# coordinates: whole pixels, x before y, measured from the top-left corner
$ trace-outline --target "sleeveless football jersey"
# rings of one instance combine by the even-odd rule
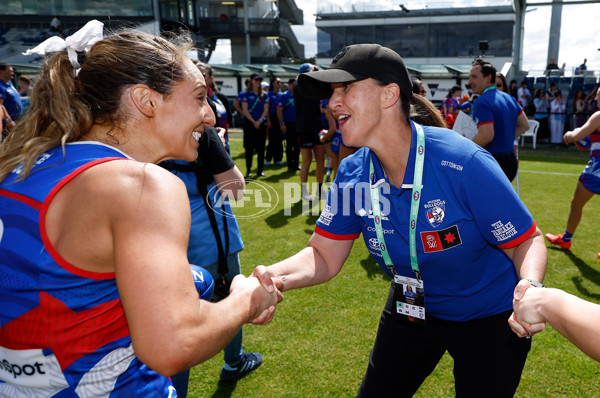
[[[86,169],[107,161],[128,158],[125,154],[112,147],[91,141],[66,144],[65,154],[59,146],[41,155],[28,177],[22,182],[16,181],[21,171],[19,166],[0,183],[0,397],[176,397],[176,393],[169,379],[156,373],[138,360],[134,352],[127,323],[118,292],[114,273],[98,273],[82,270],[65,261],[50,243],[46,233],[45,216],[50,203],[62,187]]]

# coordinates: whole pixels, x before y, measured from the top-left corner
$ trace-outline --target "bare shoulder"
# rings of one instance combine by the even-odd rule
[[[144,214],[153,214],[158,215],[168,212],[172,209],[189,208],[187,192],[182,181],[170,172],[156,165],[129,160],[114,160],[94,166],[85,171],[72,182],[73,186],[70,193],[71,200],[88,208],[93,208],[96,213],[101,214],[108,220],[112,219],[136,221],[144,218]]]

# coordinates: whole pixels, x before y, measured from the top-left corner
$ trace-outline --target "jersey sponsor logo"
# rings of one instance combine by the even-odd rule
[[[395,234],[395,230],[391,229],[388,229],[382,228],[384,234]],[[367,226],[367,231],[372,232],[376,232],[376,228],[375,227]]]
[[[16,350],[0,347],[0,380],[10,384],[22,387],[47,388],[52,388],[55,393],[68,386],[56,357],[53,355],[46,356],[41,349]]]
[[[495,238],[500,242],[507,240],[516,235],[518,232],[511,222],[505,224],[500,221],[498,221],[491,225],[493,229],[491,231]]]
[[[448,167],[454,169],[458,171],[462,171],[463,170],[463,166],[450,161],[444,160],[442,160],[441,163],[442,166]]]
[[[422,242],[424,250],[426,253],[446,250],[462,244],[460,234],[456,225],[455,225],[443,230],[437,231],[426,231],[420,232]]]
[[[369,252],[374,256],[383,257],[380,250],[378,238],[370,238],[366,241],[368,248]]]

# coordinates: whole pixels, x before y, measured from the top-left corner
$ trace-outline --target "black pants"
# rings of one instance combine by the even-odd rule
[[[296,127],[296,122],[285,121],[286,129],[286,159],[287,163],[288,171],[297,171],[299,164],[299,159],[300,149]]]
[[[244,119],[243,130],[243,143],[245,151],[246,165],[246,172],[248,175],[251,171],[253,156],[256,151],[257,155],[257,174],[262,173],[264,165],[264,160],[266,137],[266,122],[261,123],[259,129],[256,129],[252,123],[248,119]]]
[[[273,161],[274,163],[281,162],[283,157],[283,146],[281,132],[276,116],[272,120],[271,128],[268,132],[268,142],[265,159],[269,161]]]
[[[427,376],[432,372],[447,350],[454,360],[454,372],[456,397],[512,397],[518,386],[525,361],[531,345],[531,339],[521,339],[512,332],[507,322],[511,311],[489,317],[463,322],[446,321],[427,316],[427,322],[424,326],[409,324],[398,320],[395,314],[395,307],[392,288],[380,320],[379,328],[374,346],[370,355],[368,368],[358,392],[359,398],[411,397],[418,389]]]
[[[516,176],[518,169],[518,161],[514,153],[507,154],[491,154],[496,160],[507,177],[512,182]]]

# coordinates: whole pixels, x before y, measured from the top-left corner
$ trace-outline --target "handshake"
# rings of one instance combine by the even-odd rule
[[[258,266],[250,276],[237,275],[233,280],[230,289],[229,298],[239,297],[242,301],[248,305],[248,323],[263,325],[269,323],[273,319],[277,304],[283,300],[283,296],[282,292],[284,288],[283,280],[276,278],[272,278],[265,266]]]

